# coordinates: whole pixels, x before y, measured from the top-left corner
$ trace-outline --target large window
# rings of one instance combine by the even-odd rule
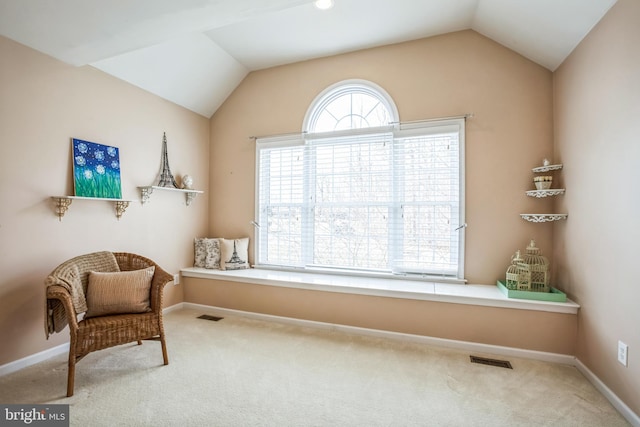
[[[372,84],[347,82],[328,89],[313,102],[305,118],[304,131],[301,135],[258,139],[257,144],[257,265],[290,268],[342,270],[346,273],[353,272],[416,274],[463,278],[463,230],[458,227],[464,222],[463,205],[463,178],[464,120],[433,121],[409,124],[398,124],[397,111],[389,96],[380,88]]]

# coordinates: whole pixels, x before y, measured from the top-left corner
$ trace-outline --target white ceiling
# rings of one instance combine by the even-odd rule
[[[326,12],[315,9],[311,0],[0,0],[0,34],[70,64],[79,66],[88,64],[209,118],[250,71],[320,57],[426,37],[466,29],[472,29],[554,71],[617,0],[335,0],[335,6]]]

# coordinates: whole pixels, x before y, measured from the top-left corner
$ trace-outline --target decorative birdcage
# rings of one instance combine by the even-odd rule
[[[524,257],[521,256],[521,251],[519,250],[512,256],[511,263],[507,269],[505,287],[510,290],[528,291],[537,292],[550,292],[549,281],[549,261],[540,253],[540,249],[536,247],[535,240],[532,239],[527,247]]]
[[[517,250],[514,255],[511,259],[511,265],[507,268],[506,275],[506,281],[505,286],[510,290],[518,290],[520,281],[520,270],[519,263],[523,263],[524,261],[521,256],[520,250]]]
[[[531,270],[530,266],[523,261],[523,262],[518,263],[518,269],[519,279],[518,283],[517,290],[524,291],[531,291]]]
[[[524,258],[524,263],[528,268],[530,272],[529,290],[537,292],[550,292],[549,283],[549,262],[546,257],[542,256],[539,248],[536,247],[535,240],[532,239],[526,249],[526,252]]]

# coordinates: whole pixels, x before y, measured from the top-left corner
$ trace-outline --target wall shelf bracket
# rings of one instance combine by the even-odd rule
[[[72,202],[72,198],[62,197],[52,197],[56,205],[56,208],[55,208],[59,221],[62,221],[62,218],[65,214]]]
[[[130,200],[103,198],[82,197],[76,196],[51,196],[55,203],[55,210],[60,222],[74,200],[93,200],[108,201],[114,203],[116,218],[119,220],[122,215],[130,204]]]

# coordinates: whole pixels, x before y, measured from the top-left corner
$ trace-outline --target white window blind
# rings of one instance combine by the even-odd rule
[[[257,236],[257,265],[297,268],[328,268],[355,271],[398,273],[413,273],[462,278],[463,230],[456,230],[463,221],[463,164],[464,120],[452,120],[397,130],[366,129],[310,135],[304,138],[274,139],[257,139],[257,221],[259,225]]]

